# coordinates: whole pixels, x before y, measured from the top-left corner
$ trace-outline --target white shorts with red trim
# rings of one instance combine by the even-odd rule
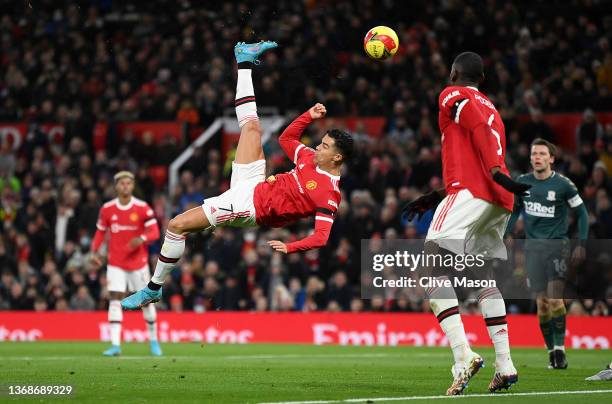
[[[475,198],[469,190],[463,189],[456,193],[446,196],[438,206],[436,210],[428,231],[426,239],[434,242],[441,247],[457,254],[481,254],[487,259],[496,258],[507,259],[507,251],[502,239],[511,213],[503,208],[481,199]]]
[[[230,189],[216,197],[206,199],[203,204],[202,207],[211,227],[215,227],[219,226],[224,227],[228,226],[235,227],[252,227],[257,226],[256,219],[256,214],[253,200],[254,190],[257,185],[265,180],[265,160],[259,160],[248,164],[232,164],[232,171]]]
[[[140,269],[134,270],[126,270],[116,266],[108,265],[106,273],[107,277],[107,287],[109,292],[132,292],[137,291],[147,286],[151,276],[149,266],[147,265]]]

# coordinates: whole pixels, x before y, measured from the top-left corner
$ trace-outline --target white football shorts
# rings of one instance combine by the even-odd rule
[[[469,190],[463,189],[456,193],[446,196],[437,207],[425,240],[433,241],[440,246],[456,254],[470,254],[474,255],[481,254],[487,259],[498,258],[507,260],[507,251],[503,241],[503,236],[510,217],[510,211],[479,198],[475,198]]]
[[[211,227],[223,226],[240,227],[252,227],[257,226],[256,219],[256,214],[253,200],[255,187],[265,180],[265,174],[266,164],[265,160],[258,160],[248,164],[242,164],[232,163],[232,172],[231,176],[230,189],[218,196],[211,198],[205,199],[202,207]]]
[[[125,293],[126,291],[131,292],[137,291],[145,287],[148,283],[151,277],[150,270],[148,265],[138,270],[126,270],[119,267],[108,265],[107,268],[107,287],[109,292],[118,292]]]

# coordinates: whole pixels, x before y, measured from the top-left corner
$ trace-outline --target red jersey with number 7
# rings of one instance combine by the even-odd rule
[[[315,216],[315,226],[313,234],[301,240],[286,244],[288,253],[322,247],[327,242],[341,198],[339,187],[340,177],[331,174],[318,167],[314,160],[314,150],[302,144],[299,140],[304,130],[312,121],[311,114],[307,111],[291,123],[279,137],[279,144],[287,155],[296,165],[294,169],[289,172],[271,176],[265,181],[257,185],[254,191],[254,202],[257,224],[280,227],[299,219],[311,216]]]
[[[475,143],[473,129],[484,123],[491,128],[491,135],[495,137],[496,155],[502,173],[509,175],[505,162],[506,145],[505,128],[500,115],[491,101],[475,87],[455,86],[449,86],[442,91],[439,97],[439,126],[442,138],[442,152],[443,178],[447,194],[453,194],[462,189],[468,189],[473,196],[512,211],[514,200],[514,195],[502,187],[493,180],[490,172],[486,167]]]

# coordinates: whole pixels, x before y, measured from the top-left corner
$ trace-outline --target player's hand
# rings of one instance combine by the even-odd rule
[[[286,244],[280,241],[276,240],[270,240],[272,241],[268,241],[268,245],[274,249],[276,251],[281,252],[287,254],[287,248]]]
[[[144,240],[140,237],[135,237],[131,239],[128,245],[129,249],[133,250],[137,248],[139,246],[144,243]]]
[[[407,215],[407,220],[412,221],[416,215],[419,221],[425,212],[435,207],[439,204],[442,199],[438,191],[433,191],[405,204],[402,208],[402,215]]]
[[[326,108],[322,103],[318,103],[309,109],[309,112],[313,120],[319,119],[324,117],[326,114]]]
[[[586,252],[585,247],[581,246],[577,246],[574,250],[572,254],[571,261],[572,266],[576,266],[583,262],[586,258]]]
[[[528,196],[527,192],[532,186],[528,184],[525,184],[514,181],[512,178],[504,174],[497,170],[493,176],[493,180],[500,185],[505,189],[510,192],[520,196]]]
[[[96,269],[101,267],[102,263],[102,259],[101,258],[97,253],[93,253],[90,257],[90,261],[91,263]]]

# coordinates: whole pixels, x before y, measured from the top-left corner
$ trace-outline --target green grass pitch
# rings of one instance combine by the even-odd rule
[[[244,403],[310,401],[321,402],[350,402],[365,403],[392,402],[429,403],[448,400],[442,397],[422,398],[443,395],[450,384],[451,352],[446,348],[308,346],[304,345],[209,345],[197,343],[163,344],[165,356],[160,358],[149,357],[147,344],[123,344],[123,357],[109,358],[100,355],[106,344],[73,342],[53,343],[15,343],[5,342],[0,344],[0,381],[3,391],[0,401],[68,402],[151,403]],[[449,398],[471,403],[507,402],[528,403],[595,403],[612,402],[612,382],[585,382],[584,378],[599,371],[612,357],[611,351],[568,351],[570,367],[565,371],[547,369],[547,356],[542,349],[513,349],[513,358],[519,372],[519,383],[510,389],[508,393],[522,393],[517,395],[502,393],[492,397],[487,394],[487,386],[492,376],[494,355],[491,349],[476,349],[485,359],[486,367],[472,380],[464,398]],[[11,398],[6,393],[8,384],[50,385],[74,385],[75,391],[72,398],[45,397]],[[537,392],[561,392],[553,394],[533,395]],[[576,395],[562,392],[588,391]]]

